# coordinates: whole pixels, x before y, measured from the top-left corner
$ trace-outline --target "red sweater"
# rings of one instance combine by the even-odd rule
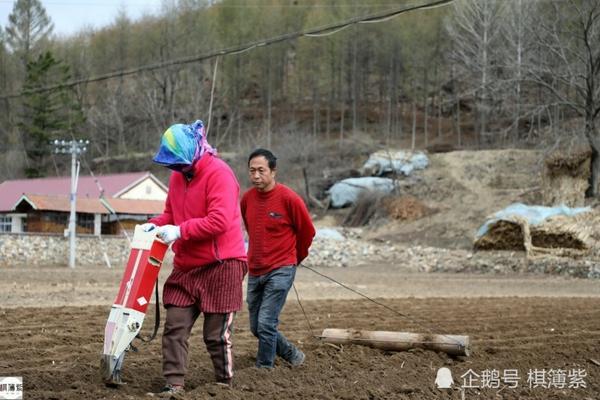
[[[249,274],[255,276],[263,275],[277,268],[288,265],[297,265],[308,256],[308,250],[316,233],[307,209],[302,199],[292,190],[284,185],[277,183],[273,189],[266,193],[260,192],[255,188],[248,190],[242,198],[241,205],[242,214],[249,237]]]
[[[182,237],[174,242],[173,249],[175,253],[174,266],[181,270],[187,270],[208,265],[221,260],[230,259],[247,260],[244,244],[240,210],[238,205],[239,185],[233,172],[225,162],[207,152],[195,166],[193,178],[188,182],[181,172],[173,172],[170,177],[168,194],[163,214],[149,220],[159,226],[170,224],[179,225]]]

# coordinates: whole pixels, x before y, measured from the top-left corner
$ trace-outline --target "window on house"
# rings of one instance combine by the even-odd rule
[[[78,225],[84,228],[91,229],[93,233],[94,227],[94,214],[77,214],[77,225]]]
[[[0,216],[0,232],[11,232],[12,222],[12,217],[8,216]]]
[[[64,225],[64,226],[68,225],[68,222],[69,214],[65,212],[64,213],[56,212],[48,212],[41,215],[41,217],[42,221],[49,222],[59,225]]]

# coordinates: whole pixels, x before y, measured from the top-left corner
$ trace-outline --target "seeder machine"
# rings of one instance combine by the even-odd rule
[[[111,309],[105,329],[104,347],[101,362],[102,377],[106,385],[115,386],[123,384],[121,373],[125,353],[131,349],[135,349],[132,345],[133,340],[139,335],[157,279],[168,245],[156,237],[156,230],[146,232],[138,225],[135,229],[129,257],[117,296]],[[158,297],[155,333],[159,323],[158,306]]]

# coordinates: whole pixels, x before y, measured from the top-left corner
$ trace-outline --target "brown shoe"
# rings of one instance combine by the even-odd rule
[[[167,384],[166,386],[162,388],[160,392],[154,393],[148,393],[148,396],[163,399],[172,399],[179,400],[184,398],[185,391],[183,386]]]
[[[222,380],[217,380],[217,382],[215,382],[216,385],[224,387],[231,388],[233,387],[233,383],[232,379],[220,379]]]

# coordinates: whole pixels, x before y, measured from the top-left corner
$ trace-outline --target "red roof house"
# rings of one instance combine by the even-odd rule
[[[167,191],[166,186],[149,172],[130,173],[94,176],[81,176],[78,181],[76,202],[77,222],[77,231],[82,233],[105,234],[115,234],[136,224],[145,221],[148,217],[162,212]],[[30,179],[6,181],[0,184],[0,232],[47,232],[62,233],[66,227],[70,210],[70,197],[71,177],[53,177],[49,178]]]

